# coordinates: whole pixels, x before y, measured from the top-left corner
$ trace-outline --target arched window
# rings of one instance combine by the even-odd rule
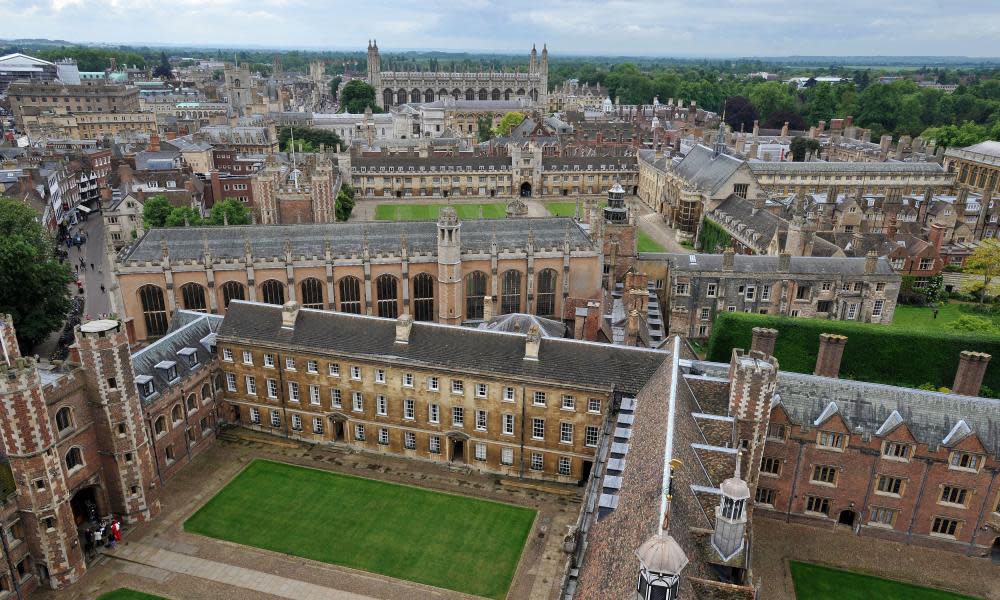
[[[62,432],[73,427],[72,410],[68,407],[62,407],[56,414],[56,423],[58,431]]]
[[[515,313],[520,311],[521,303],[521,272],[514,270],[508,270],[503,275],[502,281],[501,304],[501,314]]]
[[[413,103],[417,103],[421,102],[421,91],[415,88],[410,93],[410,101]]]
[[[424,93],[423,101],[428,103],[433,102],[435,98],[435,92],[431,89],[427,89]]]
[[[551,316],[555,314],[555,298],[557,274],[555,270],[551,269],[545,269],[538,273],[537,288],[537,303],[536,314],[543,316]]]
[[[183,419],[182,409],[180,404],[175,404],[171,410],[171,420],[175,424]]]
[[[398,305],[397,301],[398,295],[398,284],[397,280],[394,276],[387,274],[383,274],[376,279],[377,301],[377,313],[379,317],[392,318],[398,317]]]
[[[407,104],[407,92],[401,89],[397,93],[397,104]]]
[[[418,321],[434,321],[434,278],[430,275],[426,273],[421,273],[412,279],[413,293],[413,307],[414,319]]]
[[[284,286],[278,280],[266,280],[261,286],[262,301],[270,304],[283,305],[285,301],[285,291]]]
[[[485,88],[481,88],[478,92],[478,99],[482,101],[484,101],[488,99],[488,93],[486,89]]]
[[[491,100],[500,100],[501,98],[501,93],[499,89],[494,88],[491,93]]]
[[[224,389],[223,386],[223,381],[222,374],[216,374],[214,381],[214,392],[220,392]]]
[[[462,94],[461,90],[458,89],[458,88],[454,88],[456,89],[453,89],[451,94],[455,100],[459,100],[461,98]]]
[[[66,453],[65,459],[67,470],[72,470],[75,468],[83,466],[83,462],[82,453],[79,447],[73,447]]]
[[[487,281],[486,274],[481,271],[475,271],[466,276],[465,294],[466,298],[466,312],[465,319],[470,320],[479,319],[483,319],[484,303],[484,298],[486,294],[486,287]]]
[[[525,94],[525,92],[524,88],[520,88],[516,91],[516,95],[520,97],[524,96]]]
[[[361,314],[361,301],[360,282],[356,277],[349,276],[341,279],[339,283],[340,311],[347,313],[357,314]]]
[[[153,285],[146,285],[139,288],[138,292],[142,308],[146,328],[148,336],[161,336],[165,334],[168,326],[167,313],[162,289]]]
[[[513,93],[513,91],[509,88],[508,88],[504,90],[504,100],[510,100]]]
[[[307,278],[300,283],[301,297],[301,303],[304,308],[322,309],[324,307],[323,296],[323,284],[319,279],[313,278]]]
[[[188,283],[181,286],[181,290],[184,309],[194,311],[203,312],[207,312],[207,307],[204,287],[196,283]]]
[[[383,92],[383,108],[387,110],[387,109],[393,105],[393,97],[394,95],[391,89],[385,89]]]
[[[209,383],[206,382],[201,389],[201,397],[203,403],[207,402],[211,400],[211,389]]]
[[[465,91],[465,99],[468,100],[475,100],[475,92],[473,89],[469,88]]]
[[[224,308],[228,308],[228,306],[232,300],[245,300],[246,298],[244,285],[236,281],[228,281],[221,286],[223,297]]]
[[[194,393],[188,395],[186,402],[186,407],[189,412],[197,410],[197,399]]]

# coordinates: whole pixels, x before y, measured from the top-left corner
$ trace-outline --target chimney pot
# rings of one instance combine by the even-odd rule
[[[282,308],[282,329],[294,329],[300,307],[299,303],[294,301],[289,301],[284,304]]]
[[[758,351],[769,356],[773,356],[777,337],[779,332],[775,329],[771,328],[757,327],[753,327],[752,333],[751,351]]]
[[[961,351],[960,360],[952,389],[952,393],[970,396],[979,396],[982,384],[991,356],[987,353],[971,351]]]
[[[839,371],[846,343],[848,338],[842,335],[827,333],[821,333],[820,338],[819,349],[814,374],[826,377],[835,378],[839,378]]]

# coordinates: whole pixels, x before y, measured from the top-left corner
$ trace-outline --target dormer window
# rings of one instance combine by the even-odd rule
[[[162,361],[157,364],[155,368],[161,371],[162,375],[168,382],[172,382],[178,379],[178,374],[175,361]]]
[[[980,455],[964,452],[952,452],[950,462],[950,467],[954,469],[961,469],[973,471],[978,471],[982,463],[982,458]]]
[[[909,460],[911,452],[911,445],[897,442],[886,442],[883,444],[882,453],[883,457],[888,459],[905,461]]]
[[[178,354],[186,361],[189,368],[193,368],[199,364],[196,348],[187,347],[178,351]]]
[[[151,397],[155,391],[153,380],[153,378],[147,375],[136,376],[136,379],[135,379],[140,396],[144,399]]]

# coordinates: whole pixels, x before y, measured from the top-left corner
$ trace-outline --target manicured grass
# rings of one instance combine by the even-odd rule
[[[957,302],[953,301],[939,306],[938,315],[934,318],[933,309],[926,307],[922,307],[903,305],[897,305],[890,327],[919,331],[941,331],[950,332],[955,331],[947,326],[963,316],[968,315],[992,321],[997,329],[1000,329],[1000,317],[975,311],[975,304]]]
[[[576,217],[576,201],[570,202],[556,201],[545,203],[545,206],[552,216],[571,217]],[[581,202],[581,207],[582,217],[586,218],[587,207],[586,203]],[[603,209],[607,204],[606,200],[599,203],[599,208]]]
[[[119,588],[119,589],[103,594],[96,599],[99,600],[168,600],[160,596],[153,595],[140,592],[126,588]]]
[[[800,562],[792,561],[790,565],[797,600],[975,600],[971,597],[894,581]]]
[[[665,248],[645,233],[639,230],[637,244],[638,252],[666,252],[666,248]]]
[[[432,221],[437,219],[439,211],[446,204],[380,204],[376,206],[375,219],[383,221]],[[453,204],[459,218],[464,220],[481,218],[496,219],[506,217],[506,203],[498,203],[470,204]]]
[[[530,509],[273,462],[256,460],[184,523],[185,530],[207,536],[328,563],[336,564],[471,594],[500,599],[507,593],[536,512]]]

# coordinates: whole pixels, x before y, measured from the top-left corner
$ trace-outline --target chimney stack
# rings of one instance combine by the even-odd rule
[[[734,249],[730,246],[725,249],[723,253],[722,266],[723,271],[733,271],[735,262],[735,253]]]
[[[848,337],[842,335],[826,333],[821,333],[820,338],[819,349],[814,374],[821,376],[833,378],[838,378],[842,357]]]
[[[778,330],[770,328],[758,327],[753,327],[752,333],[751,351],[758,351],[769,356],[773,356],[775,347]]]
[[[639,321],[639,317],[640,315],[638,310],[631,310],[628,314],[626,323],[625,336],[625,340],[624,342],[626,346],[634,346],[638,345]]]
[[[990,354],[972,351],[961,351],[960,360],[951,393],[962,395],[975,396],[979,395],[982,384],[991,356]]]
[[[149,140],[148,146],[150,151],[155,152],[160,151],[160,137],[156,134],[151,134]]]
[[[865,260],[865,264],[864,268],[865,274],[870,275],[874,274],[876,270],[878,259],[877,253],[873,249],[866,254]]]
[[[294,301],[289,301],[284,304],[282,308],[282,329],[294,329],[300,307],[299,303]]]
[[[486,294],[483,301],[483,321],[488,322],[492,320],[494,315],[494,306],[492,297]]]
[[[929,240],[939,254],[942,246],[945,227],[937,223],[931,224],[929,235]],[[960,214],[959,217],[959,222],[965,217]]]
[[[395,328],[395,342],[399,344],[408,344],[409,339],[412,329],[413,323],[413,319],[408,313],[404,313],[397,320]]]
[[[786,273],[790,271],[790,264],[791,254],[786,251],[779,254],[778,267],[778,272]]]
[[[539,328],[537,324],[532,324],[526,336],[525,355],[524,360],[538,361],[541,337]]]

